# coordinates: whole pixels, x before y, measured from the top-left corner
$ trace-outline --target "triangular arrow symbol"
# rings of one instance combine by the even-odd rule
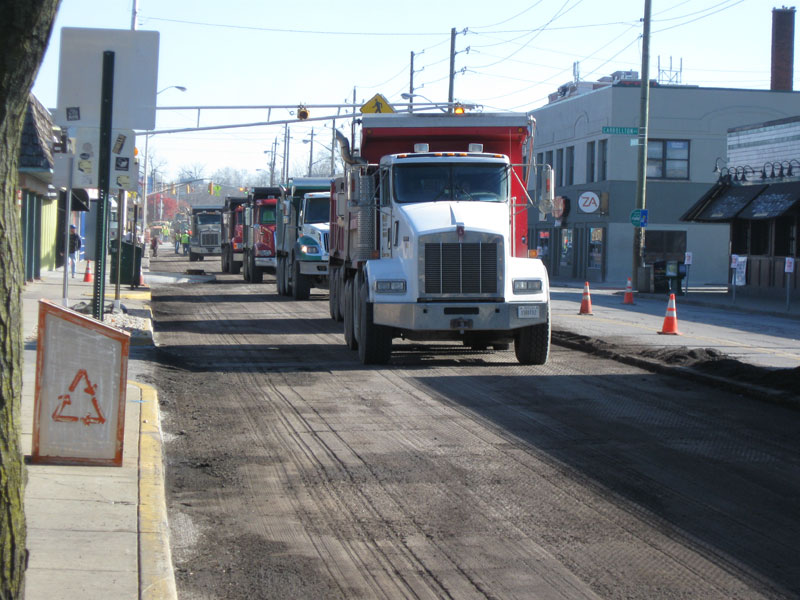
[[[60,422],[76,422],[80,420],[87,426],[96,423],[101,424],[105,423],[105,419],[98,405],[96,394],[96,385],[92,384],[85,369],[80,369],[76,374],[69,388],[69,393],[57,396],[61,402],[52,414],[53,420]],[[76,390],[82,378],[86,380],[86,386],[82,391],[91,397],[91,404],[94,409],[94,415],[89,412],[83,417],[62,414],[65,408],[72,404],[71,395]]]

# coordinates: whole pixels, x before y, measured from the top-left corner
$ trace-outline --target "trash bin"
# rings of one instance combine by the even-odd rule
[[[135,246],[131,243],[122,241],[121,246],[121,255],[119,281],[120,284],[128,284],[138,288],[140,281],[141,270],[142,246]],[[110,282],[114,284],[118,283],[117,262],[117,248],[116,244],[112,244],[110,251]],[[135,258],[135,267],[134,264],[134,256]]]
[[[637,291],[641,293],[653,293],[654,289],[653,268],[652,266],[637,267]]]

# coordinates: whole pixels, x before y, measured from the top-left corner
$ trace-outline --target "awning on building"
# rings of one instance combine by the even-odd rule
[[[734,185],[725,181],[719,181],[706,192],[695,205],[681,217],[681,221],[718,222],[728,222],[740,216],[741,211],[770,186],[764,185]]]
[[[776,218],[786,214],[800,214],[800,181],[771,184],[763,191],[754,197],[744,209],[739,213],[738,218],[752,220],[763,220]]]

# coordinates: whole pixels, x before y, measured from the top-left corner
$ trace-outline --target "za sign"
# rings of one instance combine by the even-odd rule
[[[93,319],[45,300],[40,300],[39,311],[32,459],[37,463],[122,465],[127,365],[130,335]]]
[[[580,194],[578,201],[579,211],[586,213],[593,213],[598,211],[600,207],[600,199],[596,193],[588,191]]]

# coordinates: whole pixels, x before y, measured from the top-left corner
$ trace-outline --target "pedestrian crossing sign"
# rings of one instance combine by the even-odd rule
[[[376,94],[371,99],[361,106],[360,111],[362,113],[382,113],[384,114],[396,112],[386,98],[380,94]]]

